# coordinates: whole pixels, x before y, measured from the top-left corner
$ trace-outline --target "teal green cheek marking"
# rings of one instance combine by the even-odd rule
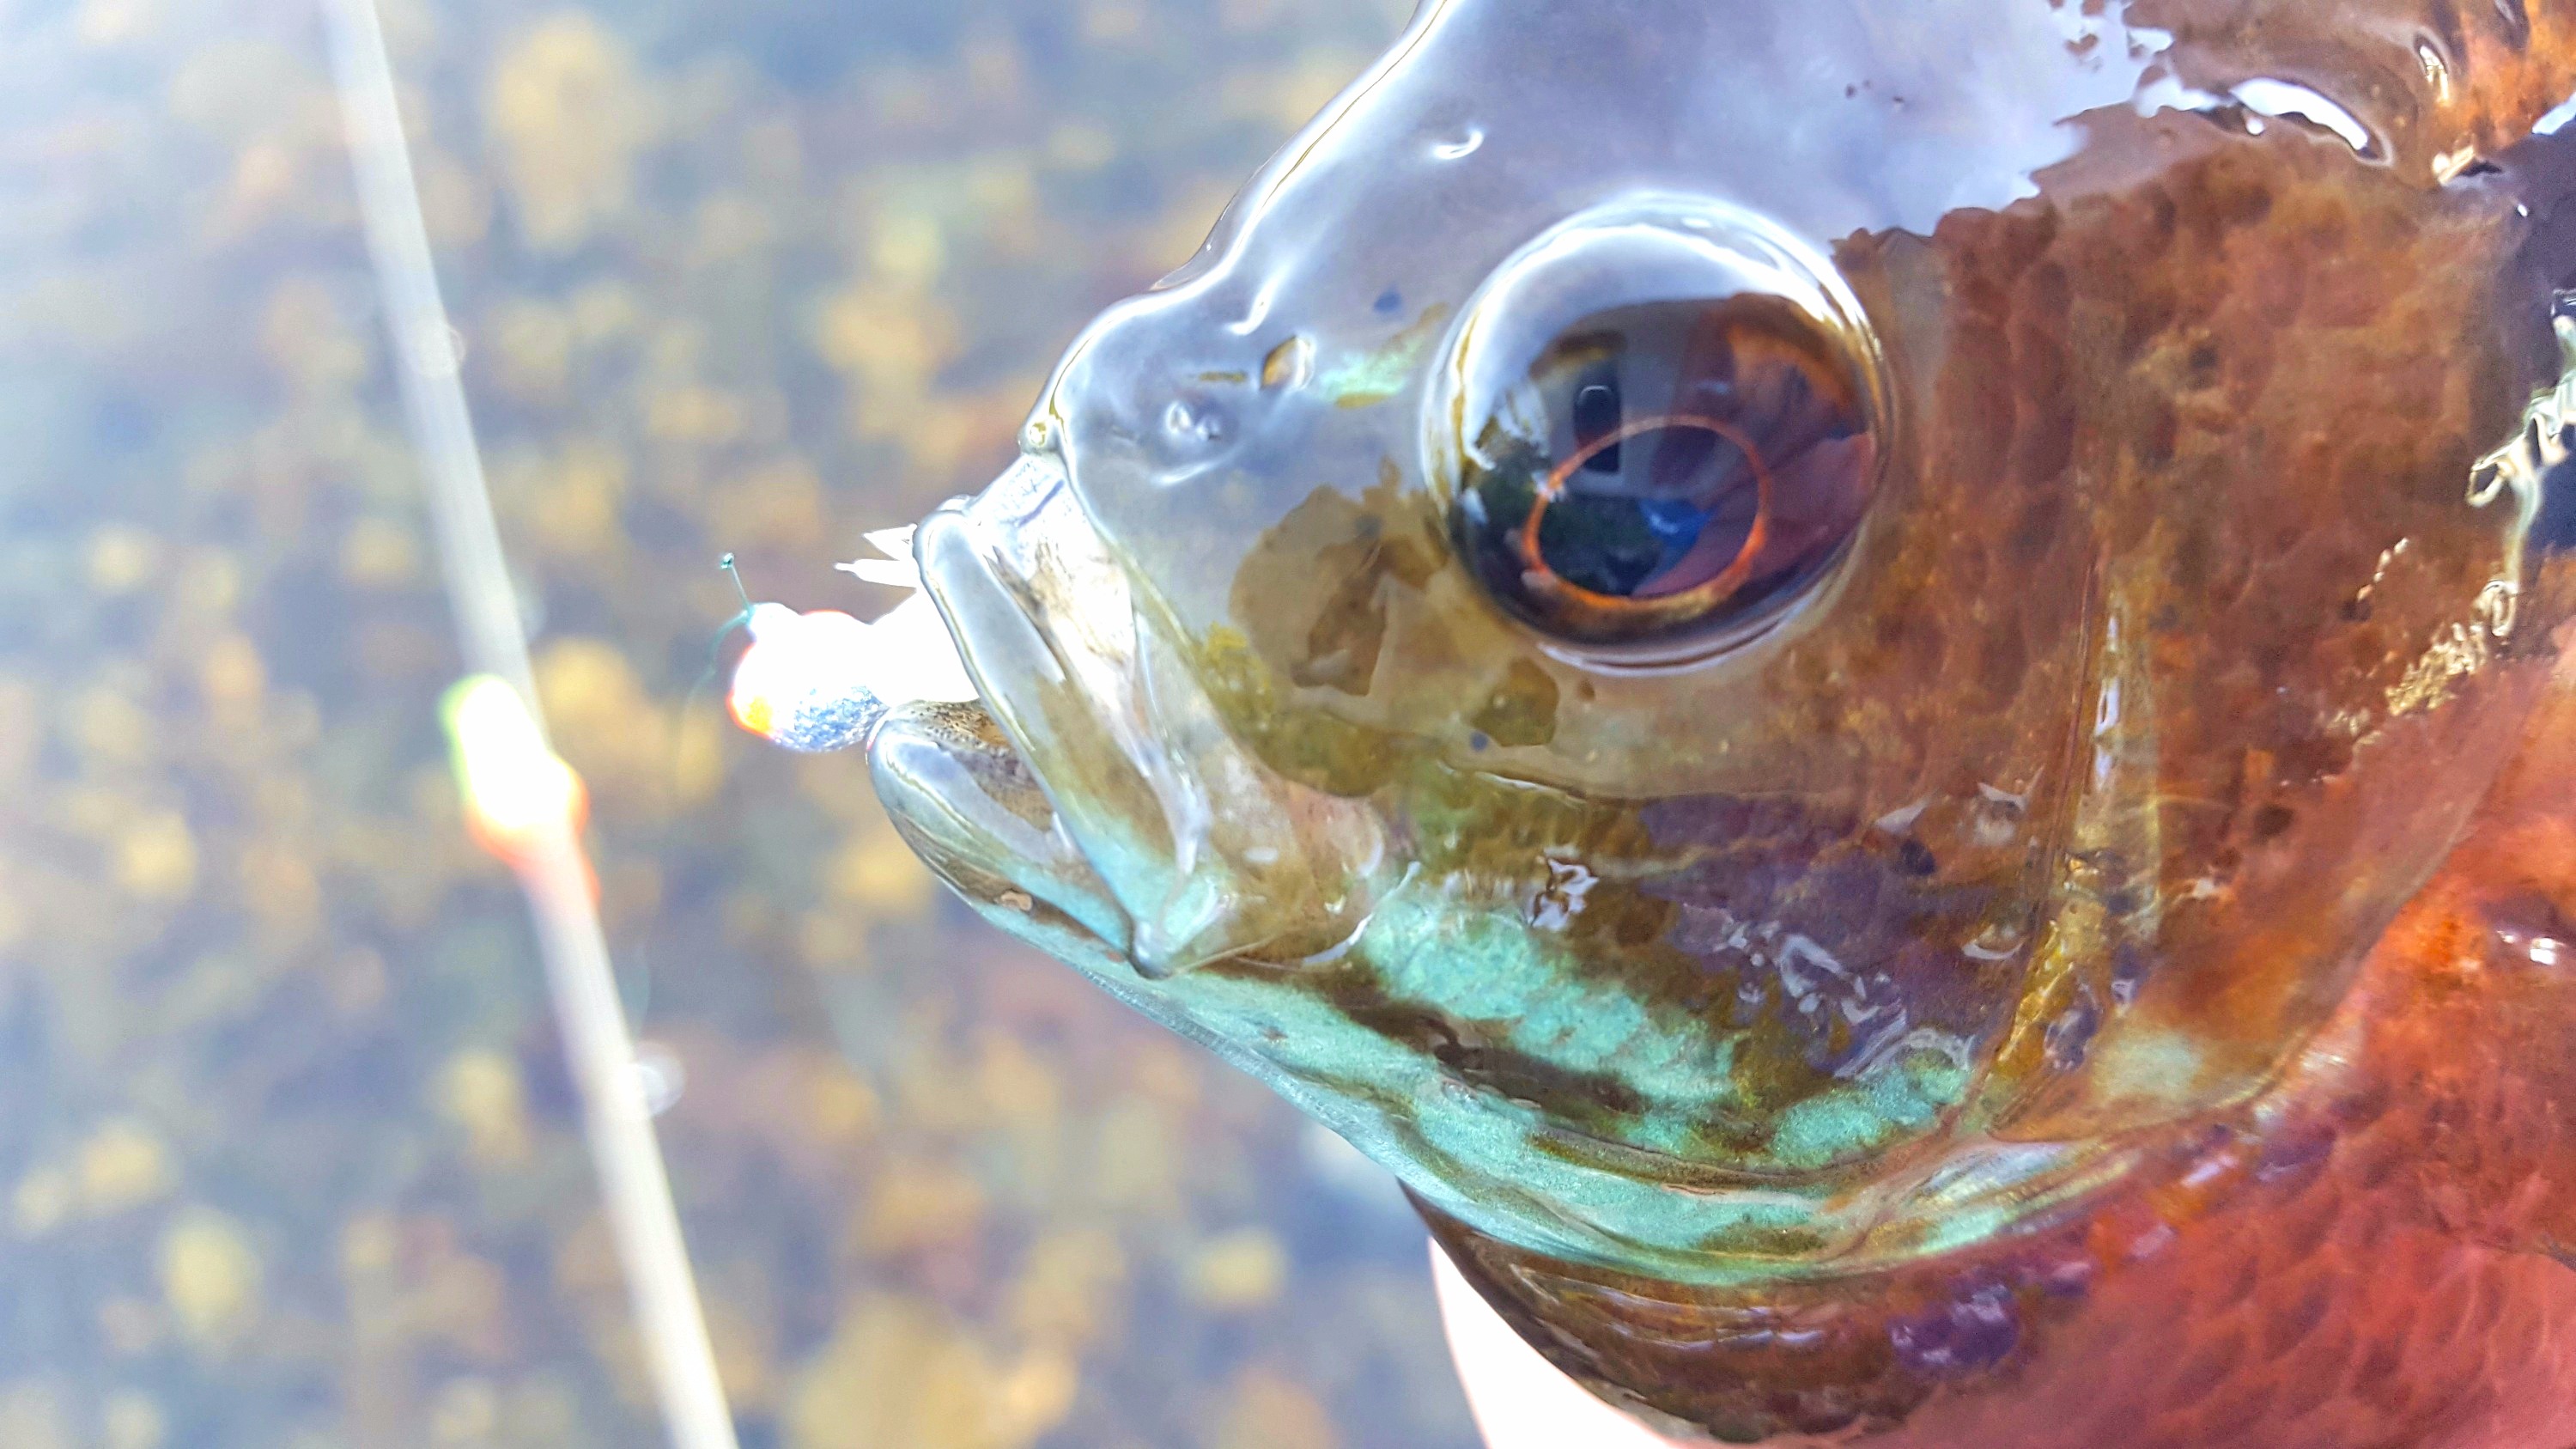
[[[1572,1072],[1614,1078],[1660,1108],[1688,1110],[1666,1118],[1658,1136],[1672,1140],[1676,1124],[1726,1110],[1737,1101],[1731,1077],[1734,1041],[1695,1018],[1662,1020],[1634,995],[1609,982],[1553,935],[1526,925],[1515,904],[1450,895],[1436,886],[1417,885],[1384,901],[1357,945],[1360,953],[1378,972],[1389,995],[1432,1007],[1455,1019],[1495,1024],[1509,1046]]]
[[[1771,1155],[1785,1166],[1819,1169],[1929,1127],[1944,1110],[1956,1104],[1968,1081],[1966,1068],[1938,1050],[1917,1049],[1868,1072],[1861,1079],[1796,1104],[1784,1111],[1770,1142]]]
[[[1115,995],[1253,1073],[1454,1215],[1508,1205],[1540,1247],[1573,1258],[1599,1260],[1602,1234],[1640,1247],[1686,1245],[1717,1255],[1695,1265],[1708,1282],[1758,1279],[1781,1251],[1810,1251],[1819,1201],[1806,1192],[1742,1190],[1719,1194],[1680,1191],[1570,1159],[1554,1148],[1552,1127],[1530,1106],[1448,1080],[1437,1063],[1409,1045],[1362,1026],[1289,975],[1268,977],[1192,971],[1160,983],[1146,981],[1094,940],[1005,909],[985,906],[986,918],[1074,963]],[[1504,1009],[1521,994],[1573,987],[1552,974],[1572,962],[1510,918],[1435,897],[1387,914],[1379,948],[1420,954],[1412,976],[1451,986],[1482,1009]],[[1941,1052],[1913,1052],[1854,1093],[1872,1095],[1881,1115],[1925,1113],[1964,1079]],[[1640,1148],[1681,1144],[1705,1111],[1666,1104],[1647,1111],[1628,1140]],[[1583,1004],[1558,1001],[1545,1018],[1560,1038]],[[1548,1225],[1570,1208],[1591,1228],[1559,1234]],[[1588,1042],[1596,1055],[1617,1045],[1604,1038]],[[1677,1055],[1661,1071],[1678,1075]],[[1724,1044],[1693,1043],[1722,1054]]]
[[[1357,1027],[1328,1004],[1280,981],[1193,975],[1176,981],[1193,1018],[1235,1040],[1262,1039],[1266,1044],[1252,1069],[1450,1212],[1470,1211],[1508,1198],[1525,1205],[1534,1222],[1544,1221],[1546,1203],[1578,1205],[1586,1219],[1637,1244],[1684,1242],[1758,1257],[1783,1236],[1809,1230],[1816,1205],[1802,1194],[1750,1192],[1715,1195],[1680,1192],[1566,1159],[1541,1145],[1551,1136],[1542,1115],[1520,1103],[1444,1081],[1434,1062],[1373,1032]],[[1569,1257],[1594,1257],[1588,1240],[1569,1236],[1551,1246]],[[1406,1171],[1428,1158],[1452,1165],[1447,1172]],[[1476,1163],[1474,1176],[1457,1165]],[[1380,1103],[1400,1104],[1392,1115]]]
[[[1318,390],[1336,406],[1347,408],[1370,406],[1396,397],[1412,384],[1446,314],[1446,308],[1434,308],[1411,327],[1381,349],[1353,357],[1318,380]]]

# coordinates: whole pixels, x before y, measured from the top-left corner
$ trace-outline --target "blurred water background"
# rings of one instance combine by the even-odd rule
[[[660,1120],[726,1378],[751,1449],[1465,1449],[1472,1439],[1438,1339],[1417,1228],[1387,1181],[1254,1087],[970,919],[892,838],[853,759],[790,759],[730,731],[704,674],[733,595],[712,560],[732,549],[758,592],[802,607],[882,605],[828,564],[998,469],[1046,368],[1083,319],[1186,257],[1238,180],[1395,34],[1401,0],[395,0],[385,10],[440,262],[559,746],[590,780],[608,926],[636,1027],[677,1098]],[[463,839],[433,707],[456,671],[314,14],[301,0],[0,0],[0,1446],[110,1449],[646,1446],[660,1442],[516,889]]]

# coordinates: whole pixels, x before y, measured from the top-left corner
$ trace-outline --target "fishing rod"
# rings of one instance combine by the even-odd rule
[[[512,868],[529,903],[568,1064],[582,1104],[584,1129],[659,1404],[673,1449],[737,1449],[737,1442],[598,914],[596,877],[582,837],[588,807],[582,781],[547,742],[516,597],[512,590],[460,373],[461,352],[441,297],[375,0],[321,0],[367,239],[394,346],[397,378],[415,451],[420,457],[433,532],[467,675],[449,690],[441,707],[470,830],[479,844]]]

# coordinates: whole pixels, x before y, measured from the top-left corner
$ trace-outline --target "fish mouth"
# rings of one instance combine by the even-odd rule
[[[1025,455],[980,494],[938,508],[915,531],[913,559],[978,695],[975,703],[899,707],[870,738],[869,755],[880,798],[909,842],[962,896],[1008,929],[1091,964],[1120,959],[1139,976],[1156,981],[1230,956],[1306,956],[1344,942],[1363,922],[1388,856],[1380,818],[1365,803],[1324,796],[1279,777],[1236,744],[1176,640],[1138,597],[1129,574],[1086,515],[1063,465],[1051,456]]]

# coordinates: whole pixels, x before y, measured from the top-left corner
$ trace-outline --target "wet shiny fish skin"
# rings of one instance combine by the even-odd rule
[[[869,741],[877,786],[908,841],[979,910],[1260,1076],[1402,1176],[1471,1280],[1560,1367],[1668,1427],[1733,1442],[2371,1444],[2547,1449],[2576,1433],[2565,1333],[2570,1009],[2556,956],[2576,863],[2556,833],[2570,716],[2558,663],[2569,600],[2558,291],[2576,279],[2569,155],[2533,127],[2576,87],[2576,12],[2565,7],[2146,3],[2115,7],[1449,0],[1257,177],[1190,268],[1098,321],[1066,355],[1004,482],[923,522],[914,555],[981,702],[895,710]],[[1626,432],[1583,420],[1597,368],[1615,364],[1612,397],[1672,398]]]
[[[2559,1449],[2576,1437],[2576,1277],[2565,1257],[2576,1214],[2576,977],[2576,679],[2561,679],[2467,837],[2378,942],[2342,1007],[2266,1096],[2160,1141],[2118,1186],[1990,1242],[1900,1268],[1734,1291],[1698,1290],[1529,1255],[1433,1214],[1435,1233],[1489,1302],[1560,1367],[1685,1442],[1865,1443],[1903,1449],[2022,1445],[2205,1449],[2386,1445],[2420,1449]]]

